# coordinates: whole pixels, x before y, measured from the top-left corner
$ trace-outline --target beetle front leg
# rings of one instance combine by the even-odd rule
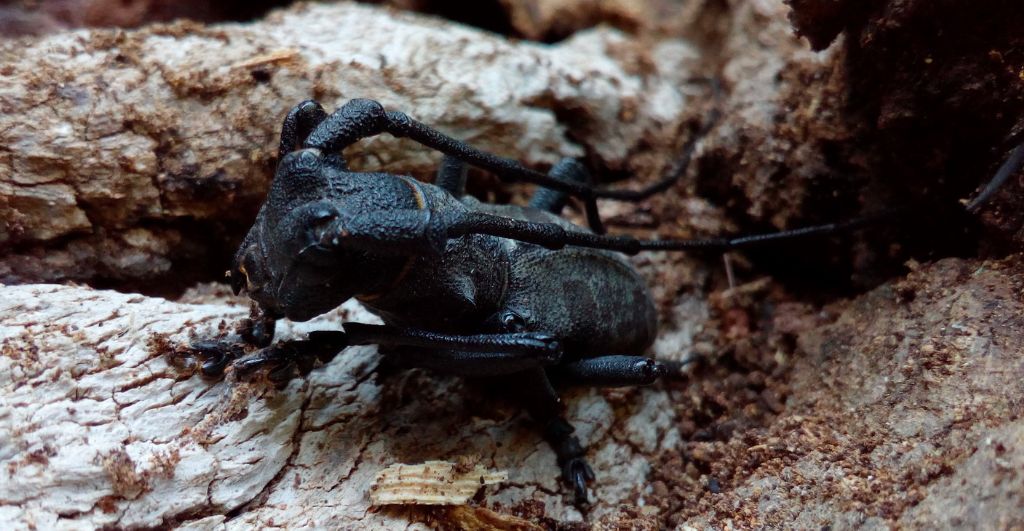
[[[292,378],[297,368],[300,374],[308,374],[318,363],[328,363],[335,355],[349,345],[344,331],[315,331],[305,340],[284,341],[246,354],[242,345],[223,341],[205,341],[192,344],[189,349],[192,356],[200,361],[200,371],[203,376],[209,378],[222,378],[229,367],[240,377],[246,377],[258,371],[266,370],[268,379],[280,386]]]
[[[258,371],[266,370],[268,379],[278,385],[284,385],[295,375],[296,369],[300,375],[306,375],[316,367],[317,363],[326,364],[350,344],[347,335],[340,331],[314,331],[309,334],[308,339],[281,342],[235,360],[232,365],[237,375],[244,378]]]
[[[247,354],[243,345],[235,342],[220,340],[201,341],[193,343],[186,349],[187,355],[181,357],[191,360],[182,365],[193,365],[197,362],[200,373],[204,378],[222,378],[230,366],[238,375],[244,377],[260,370],[268,369],[268,377],[276,383],[286,382],[298,367],[300,373],[306,374],[315,367],[317,361],[327,363],[349,344],[343,331],[317,331],[310,333],[307,340],[283,341]]]

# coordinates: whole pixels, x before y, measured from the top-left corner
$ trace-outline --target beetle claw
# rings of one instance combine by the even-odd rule
[[[563,478],[574,487],[575,504],[580,505],[585,505],[589,503],[587,492],[587,485],[588,481],[593,481],[595,477],[592,469],[583,457],[575,457],[566,462],[563,467]]]
[[[228,365],[235,359],[243,354],[242,346],[230,342],[213,340],[195,342],[186,349],[188,360],[180,365],[189,368],[193,368],[197,365],[202,376],[206,378],[219,378],[223,376]]]

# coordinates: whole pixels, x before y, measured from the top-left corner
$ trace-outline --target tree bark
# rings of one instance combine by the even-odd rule
[[[5,465],[0,483],[0,520],[9,528],[184,526],[191,529],[240,528],[263,526],[341,528],[406,525],[437,513],[369,508],[374,477],[389,464],[444,460],[508,472],[508,481],[486,489],[484,498],[490,507],[529,512],[555,520],[580,521],[583,515],[570,504],[552,451],[513,404],[470,405],[482,396],[459,382],[418,372],[386,378],[377,375],[379,359],[373,347],[351,347],[331,363],[279,391],[265,382],[205,381],[192,371],[176,369],[175,353],[193,338],[220,335],[248,312],[243,305],[228,303],[223,295],[204,295],[202,304],[186,304],[109,291],[47,285],[25,285],[0,288],[0,335],[2,339],[0,411]],[[568,411],[582,439],[590,444],[591,463],[600,474],[593,492],[599,501],[591,517],[615,514],[618,503],[632,503],[648,472],[650,456],[677,443],[667,394],[653,388],[605,395],[592,390],[567,395]],[[336,327],[341,320],[375,321],[354,302],[315,321],[283,329],[282,340],[306,330]]]

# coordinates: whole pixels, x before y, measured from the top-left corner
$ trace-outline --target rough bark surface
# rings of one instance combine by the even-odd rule
[[[786,410],[763,429],[736,430],[726,441],[688,442],[682,454],[719,482],[720,494],[693,499],[692,486],[674,479],[686,476],[687,461],[671,455],[664,466],[653,467],[671,493],[665,497],[687,505],[673,521],[700,528],[813,528],[1014,529],[1024,525],[1024,474],[1024,424],[1019,415],[1024,402],[1024,340],[1019,333],[1024,322],[1024,262],[1017,256],[1001,261],[967,261],[950,258],[918,269],[905,278],[885,285],[851,301],[825,308],[816,325],[804,322],[796,336],[798,347],[787,387]],[[781,314],[776,316],[779,328],[790,328]]]
[[[0,278],[22,282],[62,279],[128,281],[167,276],[174,264],[176,275],[219,268],[250,220],[271,178],[280,119],[294,103],[313,97],[331,109],[354,97],[370,97],[482,148],[543,167],[565,156],[587,155],[593,165],[626,172],[628,155],[658,138],[674,139],[687,110],[687,81],[696,52],[682,40],[668,40],[648,49],[612,30],[590,31],[554,48],[520,44],[441,21],[344,3],[300,6],[253,24],[208,27],[184,23],[134,31],[93,30],[60,34],[34,41],[13,41],[0,45],[0,208],[4,213],[0,230]],[[382,137],[368,141],[349,155],[354,168],[395,170],[429,179],[439,156],[411,143]]]
[[[416,373],[399,377],[380,377],[374,348],[352,348],[327,366],[277,392],[263,383],[207,382],[168,363],[175,344],[223,332],[246,311],[212,294],[196,305],[85,288],[36,285],[2,287],[0,414],[4,434],[0,513],[6,527],[178,526],[189,529],[248,528],[254,525],[313,526],[452,525],[488,516],[512,524],[521,516],[540,523],[580,521],[583,516],[564,499],[551,452],[514,407],[489,404],[457,381]],[[1018,257],[1000,262],[942,261],[848,303],[839,304],[801,330],[784,412],[763,429],[741,429],[724,441],[699,442],[682,439],[677,408],[687,389],[676,384],[622,393],[589,391],[568,395],[569,415],[590,447],[591,461],[599,474],[590,521],[742,527],[780,526],[848,528],[897,525],[1011,528],[1022,524],[1019,508],[1024,501],[1024,430],[1018,413],[1024,404],[1024,364],[1018,331],[1024,323],[1023,264]],[[372,477],[388,464],[434,460],[466,461],[511,473],[509,482],[488,489],[466,513],[431,510],[369,510]],[[369,316],[353,304],[283,335]],[[625,513],[620,504],[641,508]]]
[[[351,348],[327,366],[279,391],[264,383],[208,382],[171,364],[176,344],[187,344],[191,336],[220,335],[248,312],[244,306],[228,304],[223,296],[204,296],[205,304],[187,304],[108,291],[48,285],[0,287],[0,432],[7,434],[0,446],[5,465],[0,472],[0,520],[5,528],[65,528],[181,526],[188,529],[247,528],[262,526],[347,528],[384,525],[403,528],[427,517],[449,519],[429,512],[370,510],[369,493],[374,476],[389,464],[469,460],[492,470],[509,470],[509,482],[486,489],[485,504],[500,512],[526,514],[539,521],[581,521],[582,515],[564,498],[554,454],[516,407],[481,403],[457,381],[414,372],[380,381],[375,348]],[[589,516],[615,518],[618,504],[634,505],[650,467],[650,456],[679,444],[668,395],[653,388],[605,395],[591,390],[569,396],[569,413],[582,439],[590,443],[592,465],[601,472],[594,493],[600,501]],[[373,323],[374,318],[354,304],[296,329],[324,329],[347,319]],[[297,331],[285,329],[282,339]]]

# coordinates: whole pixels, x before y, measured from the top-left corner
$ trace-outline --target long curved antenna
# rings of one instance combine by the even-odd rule
[[[565,229],[554,223],[538,223],[503,217],[480,212],[469,212],[445,229],[448,238],[474,233],[502,237],[539,245],[552,249],[558,249],[568,246],[575,246],[610,250],[632,255],[644,251],[689,251],[693,250],[726,251],[753,247],[779,241],[826,235],[857,229],[900,213],[904,209],[893,209],[837,223],[832,223],[776,232],[730,238],[643,240],[624,235],[608,235]]]
[[[397,111],[386,111],[380,103],[365,99],[352,99],[318,124],[303,142],[303,147],[319,149],[324,152],[338,152],[361,139],[384,133],[413,140],[423,145],[464,161],[469,164],[491,172],[504,182],[525,182],[557,190],[585,200],[602,198],[631,201],[648,196],[668,186],[686,166],[692,154],[696,140],[691,140],[684,150],[686,154],[671,175],[644,190],[632,191],[596,188],[585,183],[559,179],[526,167],[516,160],[491,154],[442,133]]]

